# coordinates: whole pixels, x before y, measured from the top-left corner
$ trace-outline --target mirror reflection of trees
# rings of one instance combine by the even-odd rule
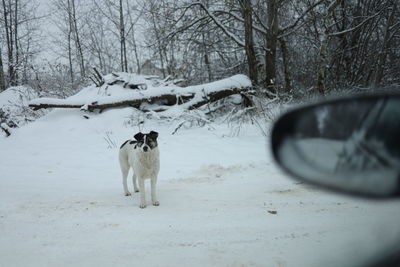
[[[396,98],[383,97],[378,99],[349,100],[336,102],[321,106],[315,106],[299,114],[295,126],[296,138],[300,140],[302,153],[306,156],[311,158],[314,151],[318,150],[329,156],[330,164],[325,164],[334,167],[333,171],[337,172],[360,171],[373,170],[385,168],[391,168],[400,169],[400,149],[397,138],[400,133],[400,123],[398,119],[400,116],[400,101]],[[324,162],[323,154],[319,154],[313,161],[318,161],[320,156]]]

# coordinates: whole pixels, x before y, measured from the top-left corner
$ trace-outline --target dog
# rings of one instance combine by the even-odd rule
[[[130,196],[131,194],[128,189],[127,182],[127,178],[130,168],[134,169],[132,178],[133,182],[134,192],[140,192],[140,208],[146,208],[145,190],[144,181],[149,178],[151,179],[151,192],[152,204],[155,206],[160,206],[156,194],[156,184],[160,167],[158,144],[157,141],[158,133],[152,130],[149,134],[144,134],[140,132],[134,135],[134,140],[126,140],[121,146],[119,152],[119,161],[122,174],[123,187],[125,196]],[[139,189],[137,185],[137,178],[139,182]]]

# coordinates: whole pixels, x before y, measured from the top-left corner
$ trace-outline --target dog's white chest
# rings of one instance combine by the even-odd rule
[[[157,177],[159,170],[160,166],[159,161],[159,152],[158,148],[155,148],[150,151],[146,152],[144,152],[139,149],[135,149],[133,150],[132,165],[134,170],[137,174],[139,177],[146,178],[153,178]]]

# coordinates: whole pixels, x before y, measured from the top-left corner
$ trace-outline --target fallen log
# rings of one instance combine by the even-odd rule
[[[111,108],[126,106],[131,106],[140,109],[140,105],[143,103],[153,104],[159,101],[164,102],[168,102],[164,105],[169,106],[176,104],[179,104],[179,100],[185,109],[191,110],[196,109],[206,104],[211,103],[235,94],[244,93],[250,91],[251,87],[245,88],[237,88],[215,92],[207,94],[193,94],[187,95],[165,94],[157,96],[123,100],[121,101],[106,103],[98,103],[97,101],[85,104],[64,104],[57,101],[52,103],[51,98],[43,103],[30,103],[29,106],[34,110],[53,108],[76,108],[89,111],[100,110]],[[161,108],[153,110],[159,112],[164,111],[168,108]],[[143,111],[149,111],[148,109]]]
[[[188,110],[191,110],[196,109],[206,104],[214,102],[222,99],[235,94],[242,94],[251,90],[252,90],[251,86],[246,88],[235,88],[227,90],[219,91],[204,95],[200,101],[197,101],[187,107]],[[246,96],[246,100],[248,99]],[[192,102],[191,100],[189,103]]]
[[[80,108],[84,105],[72,105],[64,104],[46,103],[43,103],[39,104],[29,104],[29,108],[30,107],[35,111],[40,109],[55,108]]]
[[[134,92],[116,97],[100,97],[91,101],[86,101],[71,99],[62,99],[42,98],[33,100],[28,104],[32,109],[37,110],[44,108],[77,108],[88,111],[101,110],[117,107],[130,106],[140,109],[142,103],[157,104],[160,106],[152,109],[141,109],[144,111],[154,111],[159,112],[167,110],[169,106],[179,105],[188,110],[196,109],[206,104],[214,102],[235,94],[242,94],[253,89],[247,77],[242,75],[237,75],[230,78],[203,85],[191,86],[185,88],[175,87],[161,90],[157,88],[152,88],[155,90],[147,90]]]

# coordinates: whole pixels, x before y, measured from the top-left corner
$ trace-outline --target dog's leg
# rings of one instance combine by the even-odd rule
[[[135,193],[139,192],[139,189],[137,185],[137,178],[136,174],[133,174],[132,178],[134,190],[134,192],[137,192]]]
[[[157,201],[156,192],[156,186],[157,178],[151,178],[151,194],[152,202],[154,206],[159,206],[159,202]]]
[[[123,147],[119,152],[119,159],[120,167],[122,175],[122,180],[124,192],[125,196],[128,196],[132,194],[128,191],[127,181],[127,177],[129,172],[130,166],[126,153],[126,152]]]
[[[124,192],[125,196],[130,196],[131,194],[128,189],[127,182],[127,178],[129,171],[129,167],[124,166],[123,167],[121,163],[121,165],[122,179]]]
[[[146,208],[145,190],[144,181],[145,180],[141,177],[138,177],[139,181],[140,193],[140,205],[139,207],[143,209],[144,208]]]

